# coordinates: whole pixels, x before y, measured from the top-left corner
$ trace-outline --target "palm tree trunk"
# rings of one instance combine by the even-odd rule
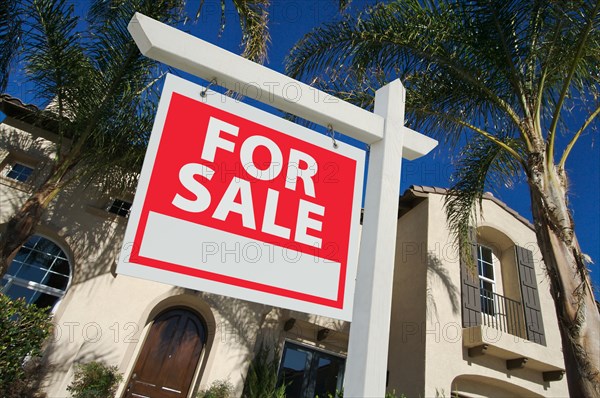
[[[41,186],[37,188],[14,215],[9,220],[5,230],[0,237],[0,279],[6,273],[11,262],[23,244],[34,234],[43,214],[52,200],[62,187],[61,183],[48,178]]]
[[[553,166],[547,167],[540,161],[530,168],[529,181],[531,188],[531,200],[533,217],[536,228],[537,239],[549,277],[561,335],[569,392],[572,397],[600,397],[600,313],[595,301],[585,260],[574,233],[574,224],[567,205],[565,175]]]

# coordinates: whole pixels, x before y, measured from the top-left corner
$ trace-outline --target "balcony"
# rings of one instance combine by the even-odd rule
[[[551,381],[560,380],[564,372],[564,365],[562,352],[528,340],[527,331],[522,303],[484,289],[480,289],[481,308],[479,325],[463,328],[463,345],[467,350],[468,356],[474,358],[485,354],[505,360],[507,371],[521,368],[527,368],[541,372],[545,381]]]

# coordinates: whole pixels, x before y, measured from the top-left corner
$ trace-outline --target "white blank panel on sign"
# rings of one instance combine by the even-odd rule
[[[281,247],[234,235],[230,233],[192,223],[157,213],[151,212],[148,218],[147,229],[140,251],[141,256],[179,265],[184,265],[204,271],[272,286],[300,293],[321,297],[332,300],[336,299],[340,275],[340,264],[288,248]],[[210,236],[211,240],[198,240],[197,236]],[[165,234],[161,232],[176,230],[178,234]],[[163,246],[169,247],[169,251],[162,250]]]

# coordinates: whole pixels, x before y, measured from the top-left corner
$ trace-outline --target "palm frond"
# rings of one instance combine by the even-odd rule
[[[57,114],[60,128],[68,129],[68,122],[73,115],[77,106],[78,100],[89,95],[87,91],[91,68],[89,63],[84,54],[81,42],[81,35],[76,29],[78,20],[74,13],[74,8],[64,0],[33,0],[27,4],[26,10],[31,17],[27,20],[28,30],[27,41],[24,45],[24,55],[26,62],[26,70],[28,78],[34,85],[37,97],[48,102],[52,101],[52,109]]]
[[[158,93],[154,86],[160,73],[158,65],[155,61],[141,55],[127,30],[127,25],[134,12],[138,11],[153,18],[169,23],[174,23],[182,18],[184,1],[175,0],[153,1],[149,0],[109,1],[98,0],[92,4],[89,16],[91,22],[89,27],[90,41],[87,48],[87,53],[95,73],[93,82],[95,95],[82,99],[78,110],[77,125],[86,134],[82,136],[82,160],[90,174],[103,177],[119,175],[109,171],[120,165],[131,171],[139,169],[153,122]]]
[[[21,41],[22,25],[21,13],[19,11],[20,2],[17,0],[5,0],[0,3],[0,93],[5,91],[9,81],[9,74],[11,65],[14,59],[17,55],[17,50]]]
[[[396,0],[369,8],[357,16],[349,16],[338,22],[323,25],[308,34],[294,46],[286,62],[286,72],[296,78],[324,80],[338,69],[351,70],[358,75],[368,75],[373,70],[385,71],[388,81],[401,76],[408,93],[407,116],[411,125],[456,143],[464,130],[431,115],[449,113],[493,132],[511,131],[511,136],[518,137],[533,151],[532,142],[542,143],[556,111],[562,107],[560,98],[580,98],[584,89],[595,99],[600,93],[598,79],[600,75],[600,20],[595,12],[599,2],[579,0],[571,2],[503,0],[443,1]],[[563,87],[568,88],[566,97],[560,94]],[[567,107],[580,106],[571,101]],[[588,37],[583,42],[582,34],[586,32]],[[338,83],[330,82],[332,88]]]
[[[582,18],[578,18],[579,13],[575,12],[573,18],[571,18],[570,31],[575,30],[575,35],[572,39],[574,44],[568,47],[571,57],[565,68],[566,75],[562,81],[559,94],[556,100],[556,105],[551,120],[548,133],[547,158],[548,162],[554,163],[554,146],[556,134],[556,129],[563,109],[563,105],[569,93],[571,93],[575,90],[580,90],[585,86],[589,86],[590,80],[589,70],[583,70],[594,65],[589,65],[586,61],[586,54],[590,49],[588,44],[595,26],[597,30],[600,21],[600,0],[595,3],[576,11],[583,11]],[[593,61],[599,61],[600,59],[592,57]],[[594,50],[593,46],[590,50]]]
[[[481,47],[490,48],[489,43],[481,43],[480,25],[486,25],[465,12],[474,12],[452,2],[440,2],[425,8],[417,1],[406,0],[373,7],[357,17],[348,16],[340,22],[323,26],[305,36],[293,49],[287,60],[286,72],[295,77],[307,77],[318,76],[333,69],[347,67],[362,75],[374,68],[383,69],[391,78],[401,75],[404,79],[408,92],[423,90],[419,83],[431,85],[426,91],[436,94],[428,95],[428,106],[436,109],[469,111],[469,115],[487,115],[491,112],[508,114],[515,130],[519,129],[518,99],[514,98],[503,74],[497,71],[506,65],[495,59],[489,60],[489,54],[481,54]]]
[[[515,184],[521,170],[520,165],[515,159],[502,148],[483,137],[478,136],[468,143],[461,152],[452,177],[454,183],[445,197],[445,209],[449,227],[459,245],[461,258],[468,263],[472,262],[472,257],[470,253],[470,228],[477,225],[478,216],[482,216],[482,202],[484,193],[488,190],[493,191],[502,186],[509,187]],[[505,137],[505,141],[509,142],[514,149],[519,150],[520,142],[516,140]]]
[[[139,11],[153,18],[169,23],[176,23],[182,19],[185,1],[180,0],[95,0],[91,5],[88,17],[89,22],[84,31],[78,30],[79,18],[74,15],[73,7],[64,0],[31,0],[29,8],[33,16],[29,22],[30,31],[24,46],[28,76],[39,91],[38,95],[51,103],[46,114],[55,119],[58,125],[58,156],[55,162],[65,169],[72,169],[75,164],[79,165],[77,173],[70,178],[85,180],[101,176],[108,182],[107,175],[124,177],[124,173],[114,173],[115,167],[123,167],[130,171],[139,169],[154,116],[158,95],[155,85],[162,73],[157,63],[141,54],[127,30],[127,26],[134,12]],[[63,140],[69,144],[63,147]]]
[[[239,17],[242,34],[242,45],[244,49],[242,56],[246,58],[261,64],[265,62],[267,58],[267,52],[270,41],[270,37],[268,27],[269,15],[268,8],[270,4],[270,0],[233,0],[233,2]]]
[[[269,17],[269,7],[272,0],[232,0],[233,7],[235,8],[241,29],[242,35],[241,45],[243,49],[242,56],[253,61],[261,64],[265,62],[267,58],[267,52],[270,41],[270,36],[268,27]],[[227,0],[219,0],[221,24],[220,33],[226,28]],[[202,14],[205,1],[201,0],[197,8],[195,19],[197,20]]]

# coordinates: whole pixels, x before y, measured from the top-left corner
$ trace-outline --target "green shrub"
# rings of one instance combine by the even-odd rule
[[[40,386],[46,370],[42,363],[39,363],[35,360],[31,360],[26,363],[24,375],[18,380],[14,382],[6,389],[2,391],[2,398],[45,398],[46,394],[40,391]]]
[[[212,383],[210,387],[206,390],[201,390],[196,394],[196,398],[228,398],[232,397],[234,390],[233,385],[227,380],[217,380]]]
[[[271,350],[261,344],[258,352],[250,365],[244,385],[244,391],[242,396],[245,398],[285,398],[285,385],[277,386],[278,378],[279,356],[279,352],[276,348],[271,354]]]
[[[26,386],[29,382],[25,369],[26,363],[36,359],[40,355],[43,343],[51,333],[51,318],[46,309],[41,309],[34,305],[27,305],[23,299],[13,300],[3,294],[0,294],[0,391],[11,391],[20,386]]]
[[[74,380],[67,388],[72,398],[110,398],[114,397],[118,384],[123,378],[116,366],[107,366],[98,362],[89,362],[89,363],[77,365],[74,376]]]
[[[336,390],[335,394],[329,393],[327,393],[327,397],[325,398],[343,398],[343,390]],[[318,394],[315,398],[319,398]]]

